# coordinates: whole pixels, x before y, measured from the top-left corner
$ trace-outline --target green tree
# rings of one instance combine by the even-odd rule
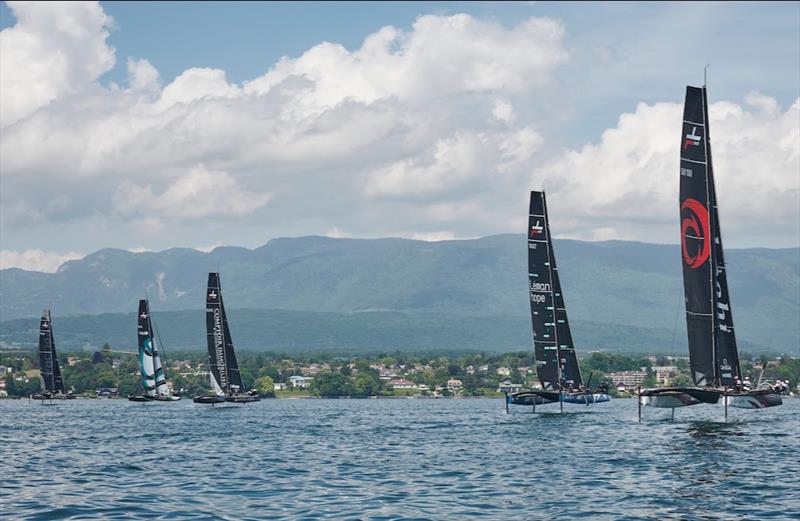
[[[22,397],[27,397],[41,391],[41,386],[39,378],[30,378],[28,382],[22,381],[16,381],[13,376],[8,376],[5,378],[6,386],[6,390],[9,396]]]
[[[373,370],[360,370],[354,379],[352,395],[358,397],[366,397],[379,395],[382,389],[383,384],[379,377],[377,372]]]
[[[327,371],[323,371],[315,375],[310,386],[310,391],[317,396],[326,397],[334,397],[351,396],[353,392],[352,386],[348,378],[338,372]]]
[[[274,382],[272,378],[268,376],[263,376],[255,380],[255,388],[261,396],[275,397],[274,386]]]

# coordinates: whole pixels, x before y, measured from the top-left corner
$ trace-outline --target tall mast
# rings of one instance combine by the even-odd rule
[[[551,246],[551,238],[549,224],[549,219],[546,200],[546,195],[543,189],[542,194],[545,226],[547,229],[547,264],[551,283],[552,295],[553,327],[557,359],[558,377],[558,387],[560,392],[563,388],[563,372],[561,350],[558,335],[558,326],[557,309],[555,295],[555,282],[553,266],[553,254]]]
[[[717,352],[715,328],[716,321],[714,317],[716,306],[715,296],[716,292],[714,286],[716,262],[712,243],[709,263],[710,261],[709,279],[710,307],[712,315],[710,340],[711,338],[713,373],[713,386],[719,386],[719,375],[717,359]],[[713,211],[713,202],[711,196],[711,185],[713,181],[711,174],[710,139],[709,130],[705,80],[705,68],[704,70],[704,85],[701,91],[703,110],[703,122],[705,126],[705,137],[704,141],[706,165],[706,176],[705,180],[706,198],[708,205],[709,214]],[[710,237],[706,239],[712,242],[716,236],[714,219],[709,215],[709,231]]]

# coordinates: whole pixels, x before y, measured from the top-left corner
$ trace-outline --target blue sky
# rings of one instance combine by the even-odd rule
[[[785,207],[769,215],[769,204],[753,204],[748,219],[730,216],[726,243],[741,246],[793,246],[800,242],[794,206],[798,201],[792,106],[800,94],[800,3],[464,2],[269,2],[101,2],[98,10],[73,13],[58,6],[30,11],[28,25],[21,27],[8,5],[0,5],[0,27],[9,35],[28,31],[53,49],[72,49],[64,80],[35,76],[47,70],[48,53],[27,49],[3,68],[22,67],[16,87],[23,93],[50,82],[56,94],[6,109],[5,147],[13,155],[3,163],[3,250],[17,254],[32,249],[80,255],[104,247],[159,249],[171,246],[209,247],[220,243],[254,247],[278,236],[310,234],[454,238],[515,231],[522,219],[508,208],[536,185],[563,192],[561,236],[594,240],[611,238],[677,242],[671,195],[646,182],[631,186],[642,174],[619,162],[637,153],[642,173],[657,170],[658,179],[674,181],[662,137],[677,133],[667,119],[681,104],[685,84],[701,84],[704,64],[709,63],[710,100],[723,120],[715,138],[736,151],[734,137],[755,128],[779,147],[768,152],[766,168],[780,173],[770,190]],[[252,133],[226,148],[188,122],[203,120],[211,129],[230,122],[243,111],[300,115],[290,125],[308,125],[291,142],[299,144],[335,123],[384,133],[361,150],[363,134],[348,136],[325,153],[313,149],[301,159],[277,157],[269,140],[239,147]],[[397,29],[387,52],[402,52],[404,44],[430,47],[430,55],[442,56],[441,66],[477,64],[474,76],[432,78],[429,97],[424,76],[396,91],[371,75],[384,64],[358,53],[365,40],[387,26]],[[100,128],[136,128],[156,111],[163,120],[155,126],[170,140],[181,132],[192,135],[163,158],[149,152],[149,131],[95,147],[74,143],[70,136],[90,136]],[[82,122],[83,132],[49,133],[54,155],[75,155],[63,174],[36,154],[17,153],[19,144],[35,141],[38,127],[58,128],[70,117]],[[193,210],[170,214],[169,207],[197,205],[184,194],[223,183],[238,206],[216,214]],[[749,165],[737,165],[733,151],[720,160],[732,177],[719,191],[737,205],[736,193],[746,188]],[[47,31],[61,20],[80,25],[98,37],[79,42]],[[98,148],[108,155],[147,157],[136,172],[98,161]],[[45,181],[56,193],[56,210],[42,211],[36,199]],[[309,192],[325,200],[315,217],[299,201]],[[636,214],[629,201],[651,199],[655,216]],[[408,69],[432,71],[424,49]],[[352,76],[327,69],[329,64],[363,67]],[[244,85],[268,77],[255,100]],[[288,58],[286,76],[269,76],[283,56]],[[315,85],[313,97],[295,95],[305,81]],[[119,202],[141,199],[142,205],[121,211]],[[326,55],[324,42],[341,45],[344,51]],[[149,233],[138,233],[135,220],[147,220]],[[509,83],[490,81],[495,66]],[[240,127],[261,128],[256,120],[241,120]],[[620,150],[626,144],[642,138],[635,151]],[[427,34],[418,23],[422,16],[430,22]],[[130,60],[143,60],[134,75]],[[528,68],[517,74],[514,59]],[[188,110],[178,116],[170,103]],[[599,195],[612,187],[623,193]],[[473,33],[481,45],[470,46]]]

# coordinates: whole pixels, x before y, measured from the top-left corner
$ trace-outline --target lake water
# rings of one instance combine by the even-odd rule
[[[119,400],[76,400],[51,406],[25,401],[0,400],[0,519],[310,519],[575,519],[800,519],[800,399],[788,398],[783,406],[761,411],[730,410],[730,422],[723,423],[723,406],[700,405],[676,410],[675,422],[669,420],[669,410],[644,408],[645,420],[639,424],[635,399],[623,399],[591,406],[567,405],[561,416],[556,405],[539,407],[534,415],[524,406],[507,416],[501,400],[267,400],[241,407],[209,407],[190,403],[140,404]]]

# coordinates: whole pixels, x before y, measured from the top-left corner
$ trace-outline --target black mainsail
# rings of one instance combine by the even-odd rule
[[[62,378],[55,345],[50,314],[50,310],[46,308],[43,312],[40,324],[39,339],[39,359],[43,393],[46,395],[59,394],[66,395],[66,390]]]
[[[533,332],[534,350],[537,363],[537,374],[544,390],[579,389],[583,383],[570,330],[550,233],[545,194],[538,191],[532,191],[530,195],[528,237],[529,291]]]
[[[731,387],[741,376],[727,282],[712,166],[706,88],[687,86],[681,141],[680,168],[680,206],[682,259],[691,375],[695,384],[702,387]]]
[[[231,395],[243,393],[247,390],[243,383],[239,369],[229,328],[222,297],[219,273],[209,273],[206,297],[206,313],[207,341],[212,389],[218,395]]]

